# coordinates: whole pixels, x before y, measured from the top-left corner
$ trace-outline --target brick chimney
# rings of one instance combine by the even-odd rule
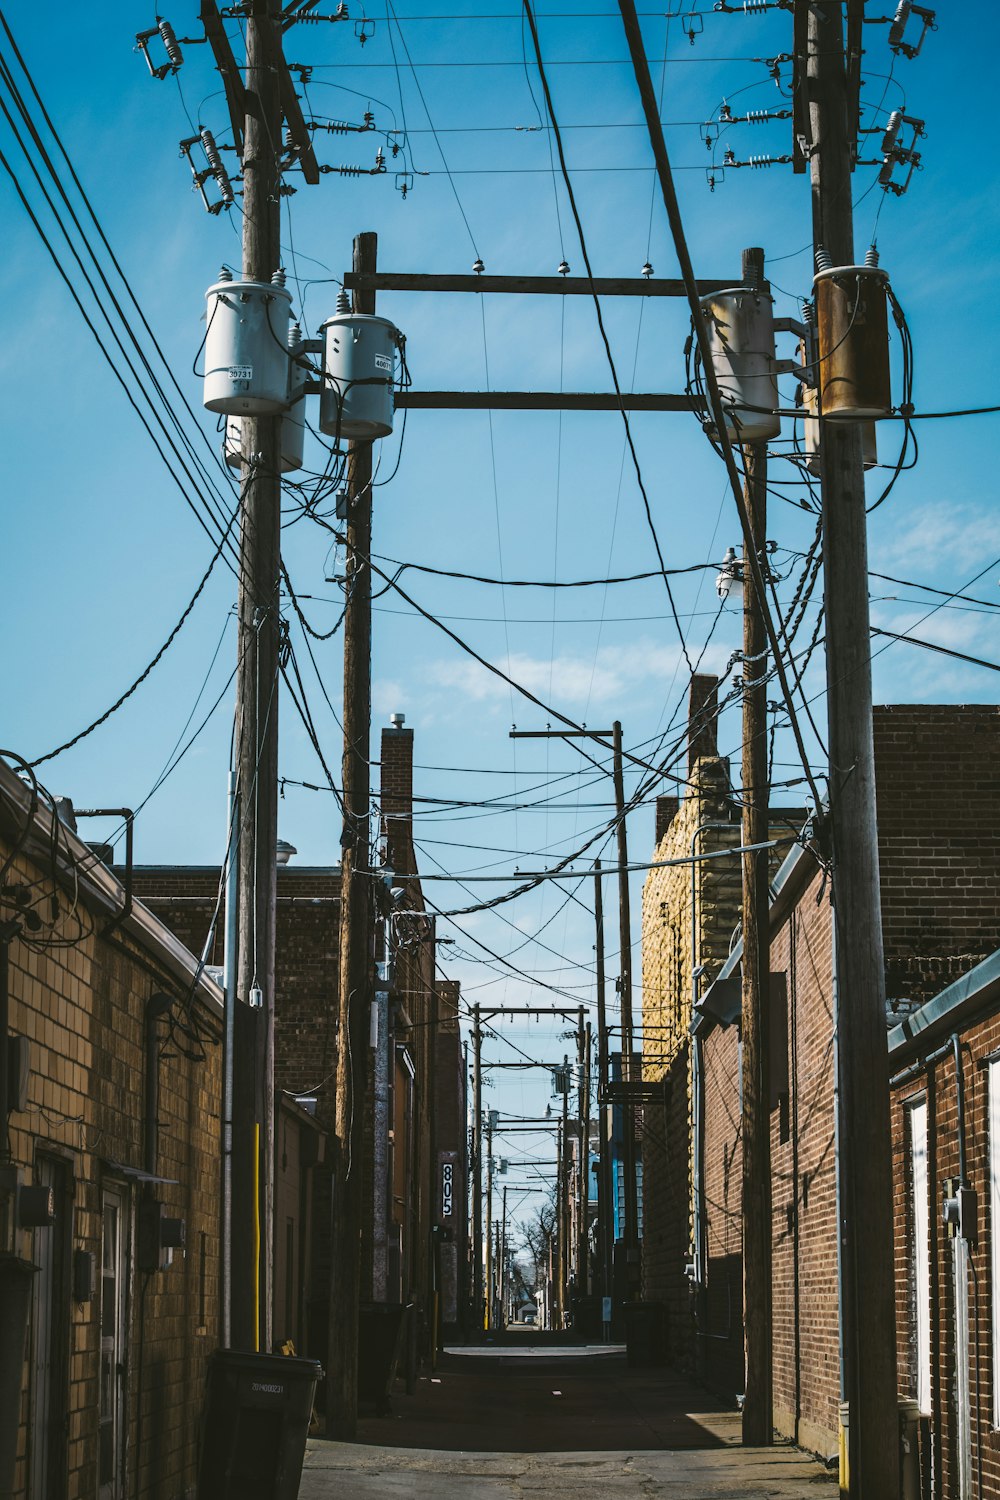
[[[383,829],[387,840],[387,862],[391,868],[402,874],[414,874],[416,868],[412,841],[413,781],[413,731],[404,727],[403,713],[393,713],[390,718],[390,726],[381,730],[381,798]]]
[[[695,674],[691,680],[689,698],[688,737],[688,776],[692,776],[697,761],[704,757],[718,757],[717,721],[719,680],[715,675]]]
[[[655,842],[657,846],[669,829],[679,809],[679,798],[675,795],[664,795],[656,797],[655,822]]]

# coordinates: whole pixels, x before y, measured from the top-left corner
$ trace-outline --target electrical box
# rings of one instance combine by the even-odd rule
[[[74,1302],[81,1304],[93,1301],[96,1290],[96,1255],[92,1252],[77,1248],[73,1253],[72,1264],[72,1294]]]
[[[288,409],[290,380],[289,330],[292,296],[279,279],[272,282],[222,279],[207,290],[207,326],[205,345],[204,405],[210,410],[229,415],[274,415]]]
[[[174,1249],[183,1249],[186,1235],[186,1227],[184,1219],[168,1217],[164,1211],[164,1204],[158,1200],[150,1198],[140,1201],[137,1213],[137,1264],[140,1271],[149,1272],[169,1269],[172,1262]]]
[[[947,1225],[950,1237],[963,1237],[972,1247],[978,1244],[978,1197],[975,1190],[958,1179],[954,1178],[945,1180],[944,1187],[943,1222]]]
[[[726,432],[732,442],[765,441],[778,436],[781,429],[776,372],[776,355],[772,297],[766,291],[740,286],[713,293],[701,299],[702,316],[706,319],[713,366],[727,413]]]
[[[10,1112],[23,1112],[28,1106],[28,1088],[30,1075],[31,1045],[28,1037],[13,1034],[9,1036],[7,1063],[8,1067],[7,1092],[8,1108]]]
[[[325,343],[323,359],[323,386],[320,398],[319,429],[336,440],[371,441],[391,434],[394,417],[394,386],[397,354],[401,343],[401,334],[390,321],[376,315],[338,312],[320,327]]]
[[[824,417],[850,420],[879,419],[892,413],[888,333],[887,297],[888,273],[874,265],[822,269],[813,278],[818,338],[818,360],[819,408]]]
[[[35,1186],[19,1186],[17,1194],[17,1221],[20,1228],[50,1228],[55,1222],[55,1194],[52,1185],[37,1185]]]

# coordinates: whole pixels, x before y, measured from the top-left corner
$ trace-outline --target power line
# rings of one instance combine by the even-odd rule
[[[605,325],[599,296],[593,287],[594,277],[582,223],[565,157],[564,149],[542,56],[537,28],[529,0],[524,0],[524,9],[529,23],[540,78],[553,131],[562,175],[578,236],[582,256],[591,285],[598,325],[619,405],[627,441],[644,507],[648,526],[662,575],[681,648],[690,672],[694,672],[675,602],[653,517],[652,511],[622,394],[616,367]]]

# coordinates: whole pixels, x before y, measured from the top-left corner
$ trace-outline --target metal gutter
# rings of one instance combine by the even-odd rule
[[[203,969],[199,975],[199,960],[138,900],[121,924],[119,931],[129,935],[186,986],[197,980],[196,993],[209,1010],[221,1019],[223,1012],[223,990]],[[60,880],[71,890],[78,884],[81,900],[117,918],[125,903],[125,885],[69,826],[60,823],[58,867]],[[31,813],[32,793],[6,763],[0,760],[0,809],[13,819],[15,837]],[[50,864],[54,813],[39,802],[22,853],[43,870]]]
[[[740,938],[713,982],[699,999],[691,1026],[692,1035],[702,1037],[708,1034],[718,1025],[727,1026],[734,1023],[741,1013],[741,989],[739,978],[744,944]],[[771,937],[787,917],[791,908],[816,869],[810,843],[795,846],[783,862],[770,885],[771,902],[769,913],[769,926]]]
[[[1000,950],[997,950],[889,1031],[888,1046],[890,1059],[896,1068],[910,1054],[915,1055],[944,1035],[957,1029],[968,1019],[987,1007],[992,1002],[1000,1001]]]

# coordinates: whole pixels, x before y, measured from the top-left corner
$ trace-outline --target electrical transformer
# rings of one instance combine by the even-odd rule
[[[804,423],[803,444],[806,456],[806,468],[816,477],[821,473],[820,436],[820,423],[817,416],[818,400],[816,388],[804,385],[800,389],[800,400],[805,413]],[[878,463],[876,426],[874,421],[865,420],[858,423],[861,436],[863,468],[867,471],[876,467]]]
[[[818,373],[820,409],[824,417],[850,420],[879,419],[892,413],[886,288],[889,280],[887,273],[874,265],[819,269],[813,281],[818,337]]]
[[[284,474],[299,468],[303,465],[306,420],[305,389],[307,374],[306,367],[294,360],[289,361],[289,387],[288,408],[281,419],[280,446],[280,472]],[[224,449],[226,461],[233,469],[240,469],[245,458],[242,439],[243,425],[241,417],[229,415],[226,420]],[[292,332],[297,336],[298,331],[295,327]]]
[[[208,289],[205,352],[204,405],[209,409],[229,416],[272,415],[285,411],[289,403],[289,355],[288,346],[291,294],[282,283],[281,272],[273,282],[221,279]]]
[[[319,426],[322,432],[337,439],[370,441],[390,435],[393,427],[394,403],[393,395],[397,352],[402,336],[393,324],[381,316],[339,311],[320,326],[324,339],[323,386],[320,398]]]
[[[712,361],[727,414],[727,434],[732,442],[765,441],[780,435],[780,419],[777,414],[778,400],[773,300],[768,292],[738,286],[711,294],[701,299],[702,314],[707,322]]]

